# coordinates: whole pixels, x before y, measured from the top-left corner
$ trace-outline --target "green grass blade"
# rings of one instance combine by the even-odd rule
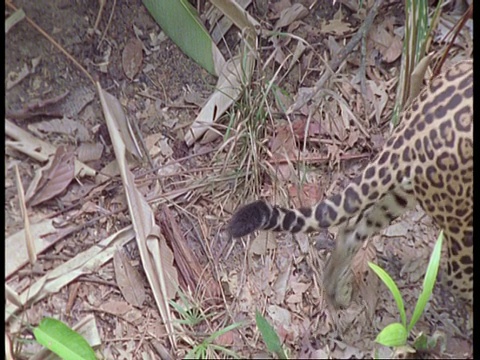
[[[368,262],[369,267],[377,274],[391,292],[394,298],[396,303],[399,310],[401,320],[404,327],[406,327],[406,316],[403,299],[399,290],[397,286],[391,277],[380,267],[374,263]]]
[[[405,33],[403,45],[402,60],[400,69],[399,80],[397,87],[396,100],[392,116],[392,126],[397,126],[401,112],[410,92],[411,74],[418,64],[426,55],[428,44],[429,34],[433,31],[428,26],[428,4],[427,0],[405,0]]]
[[[74,360],[96,360],[95,352],[84,338],[61,321],[51,318],[45,317],[41,322],[38,327],[34,328],[33,332],[37,342],[49,349],[63,359]]]
[[[212,344],[210,345],[212,349],[218,352],[222,352],[231,358],[238,359],[240,358],[238,354],[235,352],[222,346],[214,344]]]
[[[416,323],[422,314],[425,307],[432,293],[435,282],[437,277],[438,271],[441,255],[441,251],[443,239],[443,230],[439,235],[433,251],[431,255],[425,276],[422,291],[417,302],[413,313],[412,318],[408,327],[408,331],[410,331]]]
[[[230,325],[215,332],[211,335],[205,340],[206,343],[210,343],[214,341],[216,338],[230,331],[243,325],[245,323],[241,322],[237,322]]]
[[[255,315],[256,321],[257,326],[267,347],[269,351],[275,353],[281,359],[287,359],[286,355],[281,345],[280,340],[277,334],[273,328],[261,314],[257,310]]]

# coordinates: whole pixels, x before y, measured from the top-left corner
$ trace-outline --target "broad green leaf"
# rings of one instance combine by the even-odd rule
[[[63,359],[72,360],[95,360],[96,358],[94,351],[85,339],[79,334],[60,321],[55,319],[46,317],[41,322],[38,327],[34,328],[33,332],[35,337],[38,342],[56,354]]]
[[[210,73],[218,76],[220,70],[225,62],[220,52],[216,46],[212,41],[208,33],[199,19],[195,9],[187,0],[143,0],[144,4],[155,20],[169,37],[182,51]]]
[[[393,347],[397,347],[406,344],[408,333],[404,325],[397,323],[393,323],[386,326],[378,335],[375,340],[378,343],[385,346]]]
[[[388,288],[392,294],[396,302],[397,306],[399,310],[401,320],[404,327],[406,327],[406,315],[404,306],[403,299],[397,286],[391,277],[380,267],[374,263],[368,262],[369,267],[376,273]]]
[[[431,255],[425,276],[422,291],[416,304],[410,323],[408,327],[408,331],[410,331],[416,323],[422,314],[425,307],[432,293],[435,282],[437,277],[438,271],[441,255],[441,251],[443,239],[443,230],[439,235],[433,251]]]
[[[255,315],[256,321],[257,326],[268,349],[270,351],[278,355],[280,359],[287,359],[280,342],[280,340],[277,334],[273,328],[261,314],[257,310]]]

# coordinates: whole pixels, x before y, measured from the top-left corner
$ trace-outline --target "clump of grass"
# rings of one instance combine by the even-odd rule
[[[221,148],[226,150],[225,164],[236,164],[234,172],[237,176],[232,192],[240,190],[237,194],[242,198],[246,197],[250,194],[258,194],[262,182],[263,174],[269,170],[268,165],[261,160],[268,154],[269,123],[270,119],[269,113],[265,109],[269,107],[266,94],[264,93],[265,85],[263,80],[259,79],[257,83],[251,86],[246,88],[242,97],[235,105],[229,115],[228,129],[225,134],[224,142]]]
[[[180,302],[170,301],[170,305],[174,308],[179,317],[175,322],[175,326],[178,332],[177,334],[184,342],[188,344],[189,348],[185,356],[186,359],[215,359],[220,358],[222,354],[232,358],[239,358],[236,352],[225,347],[214,343],[217,338],[226,333],[242,326],[244,323],[238,322],[224,326],[217,326],[217,330],[212,328],[212,324],[219,321],[212,321],[222,315],[216,311],[206,312],[201,305],[196,303],[192,298],[188,298],[185,293],[179,291]]]
[[[411,319],[407,326],[407,319],[403,299],[397,286],[391,277],[379,266],[369,262],[370,267],[380,278],[388,288],[392,294],[399,310],[400,318],[400,322],[396,322],[388,325],[379,333],[375,340],[378,343],[385,346],[394,347],[396,352],[403,352],[414,353],[418,351],[427,351],[435,346],[439,338],[438,336],[430,338],[421,333],[415,340],[412,347],[407,342],[409,336],[413,328],[423,313],[433,290],[437,275],[440,261],[443,236],[443,232],[441,232],[437,240],[428,265],[423,284],[422,290],[414,310]]]

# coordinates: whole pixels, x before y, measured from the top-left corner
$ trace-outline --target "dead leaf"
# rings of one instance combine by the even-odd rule
[[[331,166],[335,168],[335,165],[339,164],[341,159],[341,154],[342,156],[343,152],[337,145],[333,144],[332,145],[328,144],[327,147],[327,155],[330,161]]]
[[[291,314],[288,310],[276,305],[268,305],[266,309],[269,315],[275,324],[281,324],[287,326],[291,325]]]
[[[272,250],[276,249],[276,242],[274,238],[270,233],[269,237],[267,232],[260,232],[257,237],[254,238],[252,242],[249,250],[251,254],[260,255],[264,255],[266,254],[268,250]]]
[[[14,139],[16,141],[11,141],[9,140],[5,142],[7,146],[14,148],[16,150],[26,154],[31,157],[39,161],[48,161],[50,157],[54,155],[57,149],[52,145],[33,136],[28,132],[19,127],[12,122],[6,119],[5,124],[5,129],[6,135]],[[86,176],[95,176],[96,172],[95,170],[75,159],[75,176],[81,177]]]
[[[404,221],[401,221],[391,225],[383,232],[384,236],[393,237],[405,237],[407,234],[411,225]]]
[[[52,160],[44,167],[37,172],[28,189],[26,195],[28,206],[34,206],[52,198],[61,193],[66,189],[74,177],[74,156],[73,151],[67,151],[65,146],[59,146]]]
[[[275,158],[283,159],[287,155],[288,157],[295,158],[297,151],[295,140],[288,124],[287,124],[276,127],[276,132],[269,142],[270,149]]]
[[[39,122],[34,124],[29,124],[28,127],[29,130],[37,134],[42,133],[50,134],[51,133],[56,133],[65,134],[73,137],[79,141],[86,141],[90,140],[92,136],[86,127],[78,121],[64,117],[65,118],[59,119],[54,119],[46,121]]]
[[[343,35],[352,31],[351,25],[343,21],[343,14],[340,7],[339,10],[334,14],[334,19],[329,21],[323,21],[320,27],[320,31],[324,34]]]
[[[374,31],[369,31],[369,38],[373,43],[374,48],[378,50],[382,54],[383,60],[389,63],[393,62],[398,59],[401,55],[403,50],[403,46],[402,41],[397,35],[392,32],[390,32],[385,28],[385,24],[379,24]]]
[[[43,100],[35,99],[28,103],[24,105],[22,109],[18,111],[8,111],[7,109],[6,115],[8,118],[17,119],[17,120],[22,119],[22,120],[36,116],[55,116],[60,117],[63,115],[57,110],[53,110],[49,109],[50,106],[62,100],[68,95],[69,91],[65,91],[65,92],[57,96]]]
[[[307,16],[309,12],[305,7],[305,6],[299,3],[294,3],[293,5],[281,11],[280,17],[274,27],[274,31],[282,28],[289,25],[295,21],[303,18]]]
[[[22,217],[24,221],[25,236],[25,240],[30,263],[31,265],[35,264],[37,259],[34,240],[33,239],[30,227],[30,222],[25,199],[25,194],[22,182],[21,183],[20,173],[17,164],[15,164],[15,177],[17,189],[19,203]]]
[[[282,11],[291,6],[291,1],[289,0],[281,0],[277,2],[271,2],[269,6],[272,12],[275,14],[281,13]]]
[[[112,144],[125,191],[129,210],[143,267],[163,321],[168,330],[171,347],[176,348],[177,344],[174,334],[172,315],[168,301],[174,296],[178,288],[178,273],[173,264],[173,253],[155,220],[153,210],[135,185],[134,176],[129,167],[127,161],[126,145],[119,129],[120,120],[117,116],[124,117],[123,110],[118,100],[112,95],[103,90],[97,81],[97,88]]]
[[[120,249],[115,252],[113,260],[117,285],[118,285],[125,300],[134,306],[141,307],[146,298],[145,289],[145,284],[140,274],[130,263],[123,251]]]
[[[354,274],[357,281],[360,282],[363,277],[363,274],[369,271],[368,261],[373,261],[376,257],[376,249],[373,245],[371,241],[367,241],[359,250],[352,260],[352,270]]]
[[[360,136],[359,132],[355,129],[357,128],[352,127],[347,139],[346,142],[349,148],[353,148],[354,146],[357,142]]]
[[[317,184],[313,183],[307,183],[299,188],[298,186],[293,184],[288,187],[289,198],[292,200],[293,204],[298,207],[303,206],[307,207],[308,206],[312,206],[318,202],[323,196],[322,189]]]
[[[204,134],[218,118],[220,118],[240,96],[243,82],[250,78],[255,60],[251,51],[242,57],[236,56],[232,58],[222,67],[216,86],[216,90],[211,95],[192,124],[189,130],[185,135],[185,142],[189,147]],[[244,75],[246,79],[241,79]]]
[[[124,315],[129,312],[132,308],[128,303],[124,301],[111,300],[102,304],[100,307],[101,310],[114,315],[120,316]],[[117,252],[115,254],[119,252],[117,250]]]
[[[33,305],[36,302],[59,291],[64,287],[80,276],[96,272],[99,268],[113,257],[114,250],[120,246],[120,247],[134,239],[135,235],[131,227],[127,227],[107,238],[102,240],[87,250],[78,254],[66,262],[58,266],[36,281],[29,286],[20,294],[20,298],[24,307]],[[12,304],[6,304],[5,317],[6,321],[20,309]],[[58,231],[54,236],[53,241],[57,241],[55,237],[63,238],[66,234],[62,231]],[[13,253],[18,253],[18,244],[14,243]],[[72,233],[74,229],[67,229],[68,233]],[[37,250],[41,247],[37,245]]]
[[[291,289],[293,293],[291,295],[287,296],[286,301],[288,303],[301,303],[303,300],[303,294],[310,288],[311,284],[304,283],[295,281],[291,281]]]
[[[78,160],[84,162],[95,161],[101,159],[102,157],[103,152],[104,148],[103,144],[99,143],[93,143],[95,144],[87,143],[83,143],[78,147],[77,152],[77,156]]]
[[[385,51],[384,53],[383,60],[388,63],[392,63],[398,59],[399,59],[402,53],[403,49],[403,44],[401,40],[398,36],[394,36],[388,47]]]
[[[233,344],[234,342],[234,333],[232,330],[222,334],[216,338],[215,337],[214,343],[221,346],[229,346]]]
[[[131,38],[127,43],[122,53],[122,63],[123,69],[127,77],[131,80],[133,80],[136,74],[139,72],[142,65],[143,57],[143,45],[141,41],[136,38]]]
[[[316,138],[320,135],[321,124],[316,121],[312,121],[308,122],[306,117],[301,117],[303,118],[298,118],[293,121],[292,124],[293,131],[296,137],[301,141],[305,140],[305,136],[312,138]],[[306,130],[308,124],[308,128],[306,132]]]

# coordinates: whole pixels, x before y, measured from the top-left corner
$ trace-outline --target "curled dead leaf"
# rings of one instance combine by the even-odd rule
[[[132,80],[140,70],[142,64],[143,58],[143,45],[141,41],[136,38],[131,38],[127,43],[123,51],[122,56],[122,65],[126,76],[131,80]]]
[[[64,191],[70,183],[74,177],[74,172],[75,168],[73,151],[69,151],[63,146],[59,146],[52,160],[37,172],[28,189],[26,195],[28,205],[33,206],[37,205],[58,195]]]

